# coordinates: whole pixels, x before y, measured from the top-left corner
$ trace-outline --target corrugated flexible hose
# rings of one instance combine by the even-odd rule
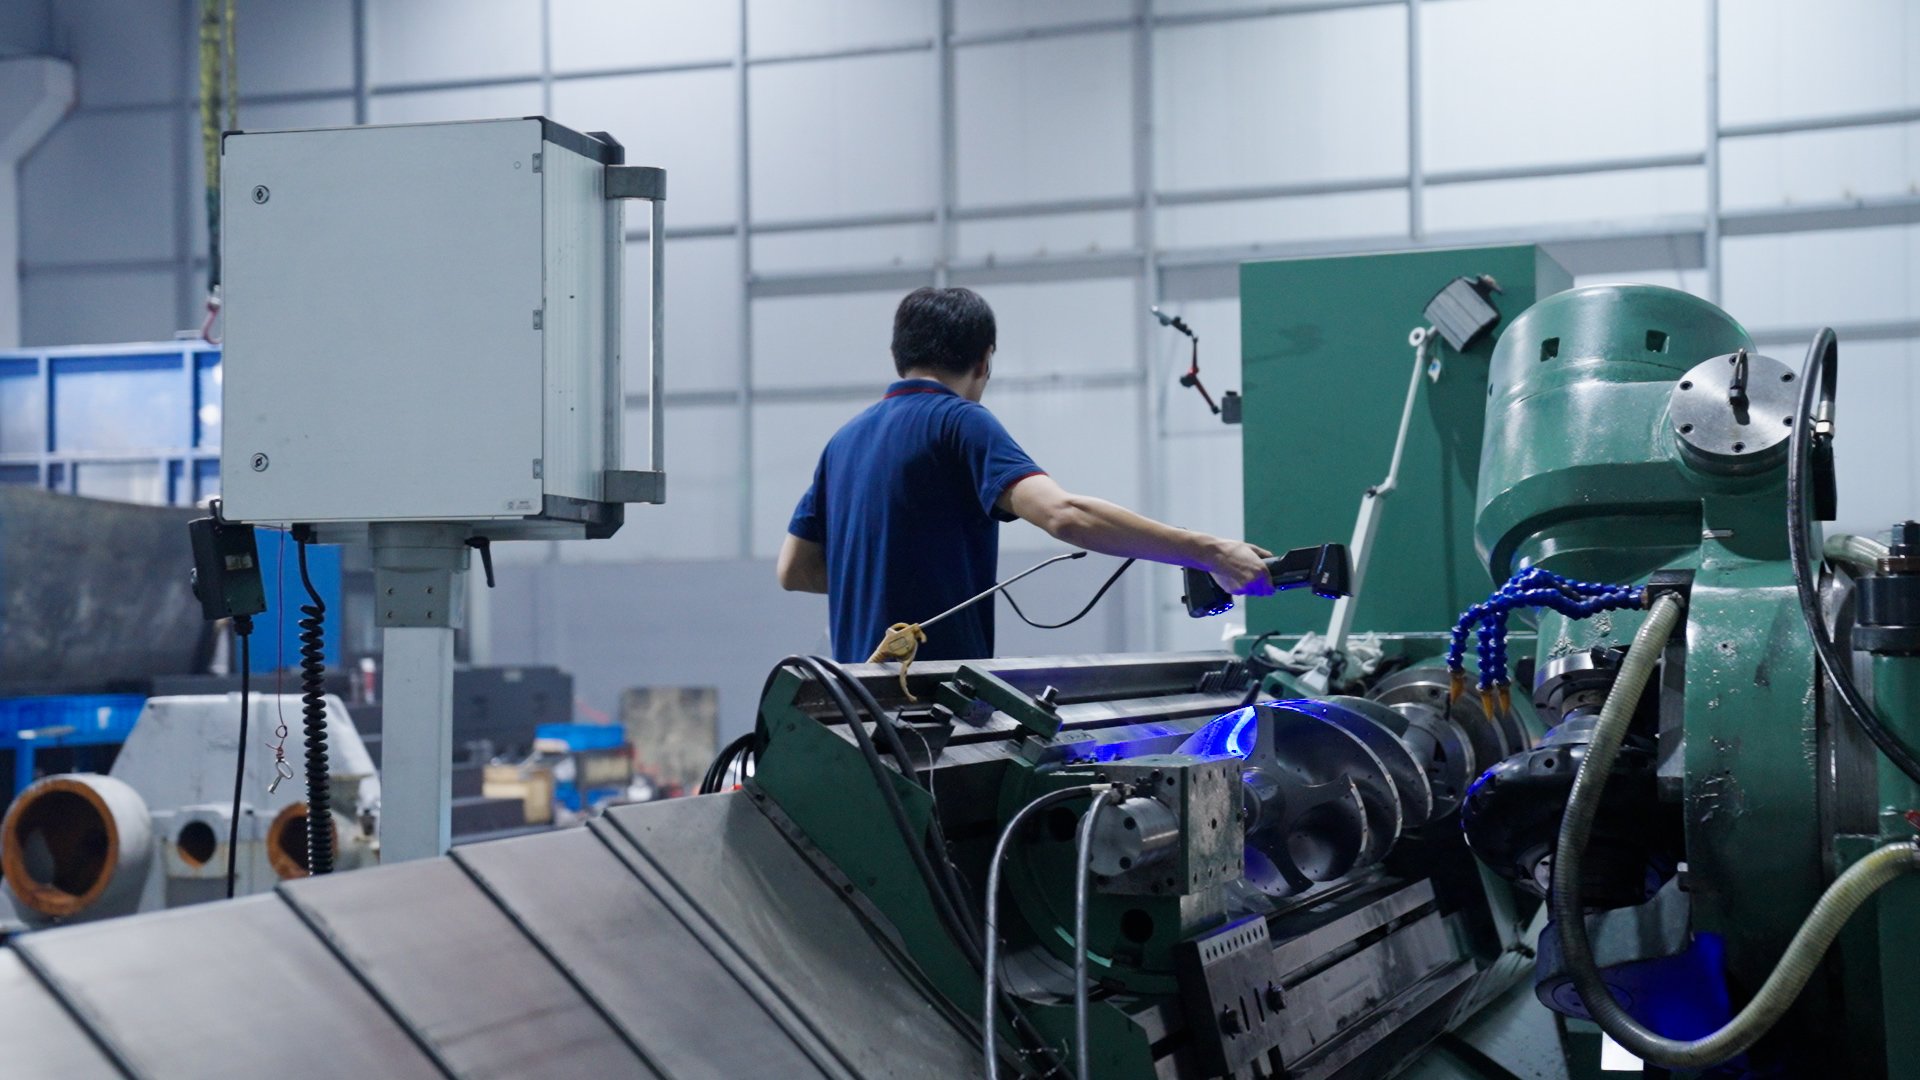
[[[1567,967],[1583,1005],[1603,1031],[1629,1051],[1648,1062],[1671,1068],[1701,1068],[1721,1063],[1747,1050],[1773,1026],[1793,1003],[1848,918],[1882,886],[1920,867],[1920,847],[1912,842],[1892,843],[1876,849],[1844,872],[1824,893],[1759,991],[1732,1021],[1710,1035],[1691,1041],[1666,1038],[1642,1026],[1616,1002],[1596,967],[1580,900],[1581,862],[1603,790],[1634,711],[1659,656],[1680,618],[1682,604],[1675,596],[1660,596],[1636,636],[1608,697],[1570,795],[1555,849],[1551,904]]]

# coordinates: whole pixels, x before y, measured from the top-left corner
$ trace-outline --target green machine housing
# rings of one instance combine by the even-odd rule
[[[1428,301],[1456,278],[1493,279],[1497,325],[1463,351],[1429,345],[1398,485],[1384,507],[1352,624],[1374,652],[1318,689],[1274,647],[1326,625],[1325,604],[1297,595],[1254,601],[1239,650],[1214,654],[1026,658],[823,671],[785,665],[768,684],[754,770],[744,792],[923,978],[922,990],[968,1038],[984,1040],[983,953],[996,953],[999,1070],[1017,1076],[1079,1066],[1102,1078],[1597,1076],[1598,1044],[1544,906],[1558,818],[1651,587],[1685,597],[1684,624],[1661,654],[1587,846],[1581,895],[1601,977],[1639,1020],[1682,1037],[1705,1035],[1753,996],[1833,878],[1873,848],[1911,843],[1916,790],[1859,735],[1815,661],[1787,549],[1785,479],[1789,438],[1799,417],[1798,369],[1760,354],[1737,321],[1695,296],[1646,285],[1580,287],[1537,248],[1510,247],[1248,264],[1242,271],[1247,533],[1270,548],[1343,538],[1365,491],[1385,473]],[[1919,883],[1900,880],[1849,922],[1812,984],[1767,1036],[1710,1075],[1920,1077]],[[1520,611],[1515,662],[1499,697],[1460,693],[1445,660],[1457,619],[1520,570],[1632,593],[1635,603],[1584,615]],[[1832,538],[1813,572],[1834,637],[1850,641],[1857,582],[1920,571],[1920,526],[1912,555],[1863,538]],[[1883,634],[1856,660],[1888,722],[1911,742],[1917,677],[1911,653]],[[1088,1039],[1075,1039],[1076,946],[1085,949]],[[981,924],[996,844],[1006,848],[995,926]],[[1075,941],[1075,890],[1088,878],[1086,938]]]

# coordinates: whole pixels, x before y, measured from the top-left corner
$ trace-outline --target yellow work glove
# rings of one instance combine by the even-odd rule
[[[884,638],[869,658],[869,663],[878,663],[891,660],[900,662],[899,680],[902,691],[909,701],[918,701],[907,689],[906,675],[920,645],[928,639],[919,624],[896,623],[889,627]]]

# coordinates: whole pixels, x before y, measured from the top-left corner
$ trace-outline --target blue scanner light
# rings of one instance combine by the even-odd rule
[[[1181,752],[1200,756],[1213,757],[1229,755],[1245,759],[1252,753],[1257,737],[1257,706],[1247,706],[1216,718],[1197,731],[1183,747]]]

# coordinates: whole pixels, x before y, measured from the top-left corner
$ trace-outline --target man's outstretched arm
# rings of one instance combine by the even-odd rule
[[[1099,553],[1207,570],[1229,593],[1266,595],[1274,591],[1263,560],[1272,554],[1254,545],[1171,526],[1148,518],[1106,500],[1070,493],[1045,474],[1034,474],[1014,483],[999,497],[999,508],[1031,523],[1062,542]]]
[[[823,545],[789,534],[785,536],[777,563],[777,576],[780,586],[787,591],[807,592],[824,594],[828,592],[827,566]]]

